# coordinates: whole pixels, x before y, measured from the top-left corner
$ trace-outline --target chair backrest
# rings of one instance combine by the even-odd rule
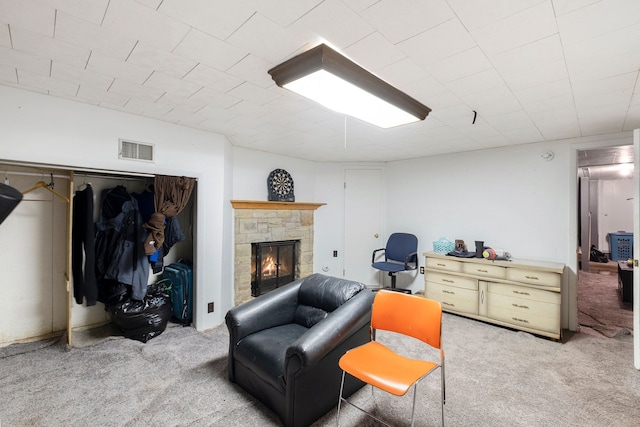
[[[437,349],[441,349],[441,329],[442,311],[441,304],[437,301],[413,295],[397,292],[381,290],[377,292],[373,304],[371,325],[372,329],[385,330],[404,334],[420,340]]]
[[[389,260],[404,262],[408,254],[415,253],[417,252],[418,240],[415,235],[407,233],[394,233],[389,236],[385,250],[385,257]],[[415,258],[412,262],[417,261],[417,254]]]

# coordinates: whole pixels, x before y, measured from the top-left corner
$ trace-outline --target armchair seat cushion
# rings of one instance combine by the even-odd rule
[[[267,382],[272,386],[284,393],[285,389],[284,376],[285,360],[286,352],[290,345],[294,342],[309,329],[296,323],[291,323],[264,330],[259,333],[251,334],[240,341],[236,347],[235,356],[236,361],[252,371],[258,377]]]

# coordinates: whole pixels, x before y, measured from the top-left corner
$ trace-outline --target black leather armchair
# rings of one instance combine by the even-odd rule
[[[341,370],[338,365],[339,358],[349,349],[370,341],[369,327],[374,294],[361,283],[317,274],[300,279],[232,309],[226,314],[226,322],[230,335],[228,365],[229,379],[239,385],[263,403],[280,417],[285,426],[307,426],[336,406],[336,396],[340,393]],[[352,377],[349,382],[345,382],[344,393],[350,395],[365,384]]]

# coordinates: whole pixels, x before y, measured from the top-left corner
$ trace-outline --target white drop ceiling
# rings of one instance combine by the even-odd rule
[[[384,161],[621,132],[640,127],[640,1],[636,0],[254,0],[0,0],[0,84],[223,134],[236,146],[318,161]],[[323,41],[434,110],[423,122],[384,130],[328,110],[275,85],[266,70]]]

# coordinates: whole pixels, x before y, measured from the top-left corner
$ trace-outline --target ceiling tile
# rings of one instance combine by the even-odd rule
[[[190,96],[191,99],[205,103],[208,107],[224,109],[228,108],[242,101],[241,99],[218,91],[206,88],[203,88]]]
[[[553,6],[557,17],[584,7],[602,0],[552,0]]]
[[[457,0],[447,0],[456,14],[465,24],[471,30],[487,26],[495,22],[502,20],[548,0],[520,0],[516,1],[502,0],[489,0],[479,1]]]
[[[248,82],[244,82],[244,83],[228,91],[227,94],[250,102],[256,105],[263,105],[278,98],[282,95],[273,92]],[[283,93],[287,90],[281,89]]]
[[[515,14],[480,28],[471,30],[471,33],[482,49],[490,55],[494,53],[504,52],[517,47],[523,46],[557,33],[558,31],[552,6],[549,1],[545,1]]]
[[[472,75],[474,75],[492,68],[491,64],[484,54],[481,49],[476,47],[467,50],[451,56],[425,67],[427,71],[439,81],[444,83],[454,81]]]
[[[288,28],[294,31],[313,46],[325,41],[331,46],[341,49],[345,48],[375,31],[376,30],[356,13],[339,0],[326,0],[290,25]]]
[[[14,49],[48,59],[57,60],[76,67],[85,67],[89,56],[90,50],[44,36],[40,34],[12,27],[11,31]]]
[[[397,44],[397,45],[404,53],[413,58],[420,66],[427,66],[448,57],[472,48],[477,45],[475,41],[467,32],[461,22],[457,19],[452,19],[435,27]]]
[[[564,49],[568,68],[571,72],[580,73],[584,72],[585,68],[599,68],[596,72],[600,75],[612,75],[637,70],[640,66],[640,23],[617,31],[569,45],[565,44]]]
[[[127,60],[127,62],[152,70],[161,72],[174,77],[181,78],[196,66],[196,62],[190,59],[168,52],[160,50],[140,42],[136,46]]]
[[[454,13],[445,0],[381,0],[360,13],[369,23],[376,27],[381,34],[392,43],[396,44],[447,21],[455,17]],[[405,12],[411,10],[410,15]]]
[[[150,88],[121,79],[115,79],[108,92],[124,96],[128,96],[150,102],[154,102],[161,97],[164,91]]]
[[[572,81],[572,87],[574,91],[576,99],[581,97],[598,95],[605,96],[610,93],[614,93],[624,91],[628,96],[632,93],[637,81],[638,72],[628,73],[602,79],[586,80]]]
[[[14,67],[20,70],[28,71],[47,76],[50,74],[51,60],[39,57],[35,55],[0,46],[0,65]]]
[[[275,84],[268,72],[266,71],[270,69],[270,64],[259,58],[251,54],[249,54],[230,68],[227,70],[229,74],[243,80],[248,81],[261,87],[266,88]]]
[[[11,48],[11,42],[9,28],[8,24],[5,23],[0,20],[0,46]]]
[[[15,68],[2,65],[0,65],[0,80],[3,84],[6,83],[18,83],[17,78],[17,72]]]
[[[564,61],[564,53],[560,38],[557,34],[552,35],[522,46],[502,52],[489,55],[491,61],[496,68],[502,75],[506,75],[525,72],[533,68],[550,63],[554,63],[560,61]]]
[[[55,16],[55,11],[53,7],[48,6],[37,0],[2,0],[0,3],[0,21],[11,24],[12,30],[17,27],[53,38]]]
[[[187,97],[197,92],[202,86],[198,84],[189,82],[188,81],[169,76],[160,72],[155,72],[144,82],[143,86],[170,94],[178,94],[182,97]]]
[[[136,41],[134,39],[113,33],[100,26],[83,20],[61,11],[58,11],[56,18],[55,35],[55,39],[91,50],[95,53],[99,53],[108,56],[122,60],[125,60],[135,45]]]
[[[203,32],[193,29],[186,36],[172,52],[178,55],[199,62],[220,70],[225,71],[246,56],[247,52],[234,46],[229,45],[218,39]]]
[[[174,18],[188,25],[198,28],[202,31],[219,39],[224,40],[228,37],[253,15],[255,8],[250,2],[244,1],[240,2],[234,1],[234,2],[215,0],[191,0],[186,2],[182,0],[164,0],[158,10],[161,13]]]
[[[82,68],[73,67],[57,61],[53,61],[51,67],[51,77],[66,82],[89,86],[106,91],[113,81],[112,77],[108,75],[90,70],[86,70]]]
[[[171,107],[165,104],[150,102],[135,98],[132,98],[123,105],[122,110],[133,114],[143,115],[153,117],[160,117],[166,114],[171,111]]]
[[[622,28],[638,24],[638,18],[640,15],[640,2],[633,0],[602,0],[557,17],[557,24],[564,44],[568,45],[594,38],[599,37],[608,33],[618,31]]]
[[[260,14],[256,13],[224,41],[236,46],[243,52],[249,53],[268,62],[276,64],[283,59],[289,57],[293,53],[305,46],[307,42],[304,38],[296,36],[279,25]],[[255,36],[257,35],[269,35],[267,37]]]
[[[373,73],[378,74],[377,70],[406,58],[406,55],[383,37],[379,32],[375,32],[358,41],[342,51],[347,56],[354,62]]]
[[[183,77],[184,80],[195,83],[208,88],[213,89],[219,92],[224,93],[243,83],[243,80],[232,75],[202,64],[198,64]]]
[[[109,0],[93,0],[89,1],[83,0],[41,0],[41,2],[50,6],[58,11],[58,13],[62,12],[95,24],[100,25],[105,15]]]
[[[280,25],[286,27],[307,13],[323,1],[321,0],[278,0],[277,6],[274,7],[272,3],[261,0],[252,0],[253,5],[259,13]]]
[[[130,62],[123,62],[114,58],[95,53],[93,53],[89,59],[86,69],[89,70],[103,73],[114,77],[115,78],[123,79],[136,84],[142,84],[151,74],[153,70],[145,67],[139,66]]]
[[[510,74],[503,75],[504,80],[511,89],[515,91],[531,87],[545,84],[560,80],[565,80],[569,78],[564,60],[560,60],[552,63],[541,63],[526,70]]]
[[[79,86],[77,83],[66,82],[59,80],[55,80],[49,77],[27,71],[18,70],[18,80],[22,86],[23,85],[37,88],[44,89],[50,92],[54,91],[58,96],[69,97],[73,97],[77,94]]]
[[[113,33],[125,34],[156,48],[168,51],[173,50],[189,31],[189,27],[185,24],[136,2],[127,0],[110,0],[103,22],[102,26]]]
[[[406,57],[398,61],[390,64],[378,70],[379,77],[391,83],[399,89],[404,91],[408,90],[410,84],[424,79],[424,74],[425,70],[413,61],[411,58]]]
[[[130,98],[128,95],[118,94],[101,89],[96,86],[86,85],[81,84],[77,94],[78,98],[88,99],[97,104],[109,105],[114,107],[121,108],[125,105]]]

